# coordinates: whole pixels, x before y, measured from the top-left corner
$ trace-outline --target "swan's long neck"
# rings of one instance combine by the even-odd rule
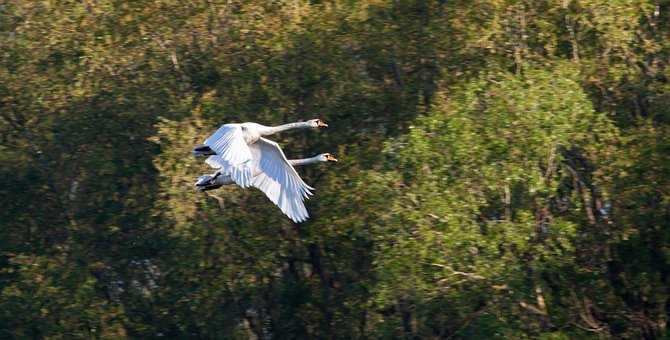
[[[287,161],[292,165],[295,166],[299,166],[316,163],[320,162],[319,156],[318,155],[310,158],[300,159],[291,160]]]
[[[307,122],[297,122],[295,123],[290,123],[277,126],[265,127],[260,131],[262,136],[263,135],[269,135],[273,134],[292,129],[305,128],[309,128],[310,124]]]

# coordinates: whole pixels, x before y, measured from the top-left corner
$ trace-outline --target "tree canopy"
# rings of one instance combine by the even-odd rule
[[[670,3],[666,0],[334,0],[330,1],[8,0],[0,6],[0,338],[415,339],[663,339],[670,335]],[[303,179],[317,190],[307,204],[311,219],[295,225],[258,191],[229,186],[203,194],[192,188],[196,177],[211,170],[190,151],[223,123],[250,121],[270,125],[321,117],[331,125],[327,130],[284,133],[273,137],[291,159],[327,152],[337,155],[340,163],[298,169]]]

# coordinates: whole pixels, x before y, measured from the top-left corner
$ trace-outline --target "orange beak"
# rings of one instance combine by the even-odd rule
[[[322,128],[328,127],[328,124],[327,124],[321,120],[320,119],[317,123],[317,127]]]
[[[328,155],[327,158],[328,161],[338,162],[338,159],[337,159],[331,155]]]

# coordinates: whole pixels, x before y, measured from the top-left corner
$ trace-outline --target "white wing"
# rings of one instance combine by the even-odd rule
[[[306,220],[309,216],[304,205],[304,199],[308,197],[313,189],[304,182],[292,166],[288,161],[278,144],[274,142],[261,137],[256,143],[249,145],[253,156],[255,167],[262,172],[253,178],[252,185],[264,192],[269,199],[281,209],[281,211],[295,222],[301,222]]]
[[[213,155],[208,157],[204,162],[214,169],[218,169],[227,168],[230,164],[222,159],[221,156],[217,155]]]
[[[221,173],[228,176],[231,168],[229,163],[225,161],[218,155],[213,155],[208,157],[204,162],[214,169],[220,170]],[[252,177],[258,176],[257,175],[262,172],[257,168],[257,164],[252,160],[249,167],[252,173]]]
[[[210,147],[218,155],[209,157],[206,162],[211,166],[225,170],[238,185],[244,188],[250,186],[253,175],[252,166],[252,154],[244,138],[243,130],[239,124],[226,124],[222,126],[213,134],[205,140],[204,144]],[[216,162],[210,160],[215,157]]]

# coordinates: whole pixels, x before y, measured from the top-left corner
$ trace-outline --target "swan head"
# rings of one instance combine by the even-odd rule
[[[323,128],[328,127],[328,123],[327,125],[323,120],[319,119],[312,119],[308,121],[307,122],[311,128]]]
[[[317,156],[319,160],[319,161],[326,162],[338,162],[338,161],[332,154],[328,153],[324,153]]]

